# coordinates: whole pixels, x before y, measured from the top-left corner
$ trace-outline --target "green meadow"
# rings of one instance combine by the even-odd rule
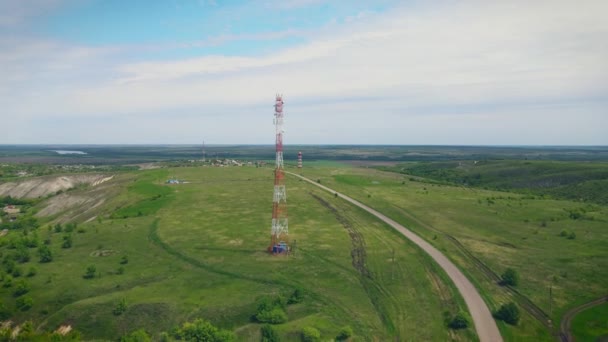
[[[369,168],[312,166],[302,171],[303,175],[355,198],[414,230],[443,251],[465,271],[481,291],[492,309],[497,309],[500,304],[510,301],[523,305],[526,298],[545,313],[552,322],[546,325],[522,310],[522,319],[516,327],[501,322],[499,326],[506,340],[552,340],[551,334],[556,333],[561,317],[568,309],[605,295],[608,273],[603,271],[608,267],[608,207],[589,202],[549,199],[544,197],[439,183],[434,180],[399,173],[385,172]],[[488,269],[495,274],[501,275],[507,268],[514,268],[522,278],[514,289],[521,294],[516,296],[487,275]],[[480,261],[486,267],[482,270],[478,265]]]
[[[272,202],[273,169],[249,167],[214,168],[210,167],[181,167],[120,173],[112,180],[104,204],[90,211],[91,219],[83,219],[75,227],[64,222],[60,232],[56,224],[63,219],[60,213],[40,220],[38,229],[14,230],[0,238],[3,265],[1,294],[3,315],[17,325],[29,320],[38,332],[53,331],[63,325],[69,325],[88,340],[114,340],[141,328],[156,341],[186,322],[201,318],[235,334],[237,340],[258,342],[262,325],[255,314],[263,298],[290,298],[298,290],[302,298],[282,307],[287,318],[272,327],[283,340],[299,340],[304,329],[315,328],[324,340],[334,339],[345,328],[352,330],[352,340],[476,340],[474,329],[452,330],[447,327],[447,321],[466,308],[444,273],[412,244],[366,213],[304,182],[288,176],[288,204],[292,253],[289,257],[267,254]],[[38,251],[41,246],[48,246],[53,261],[42,263]],[[95,190],[91,186],[70,190],[70,196],[85,196]],[[164,182],[171,176],[186,182],[170,186]],[[35,241],[36,247],[23,247],[21,241]],[[17,259],[19,254],[29,254],[28,260]],[[45,207],[44,199],[33,210]],[[17,293],[25,285],[26,293]]]

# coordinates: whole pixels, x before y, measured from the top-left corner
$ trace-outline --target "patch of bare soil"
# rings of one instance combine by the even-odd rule
[[[72,329],[71,325],[63,325],[59,327],[55,332],[59,334],[64,336],[68,334]]]
[[[116,251],[114,250],[96,250],[92,252],[91,251],[90,256],[95,257],[104,257],[112,255],[116,253]]]
[[[82,174],[80,175],[52,176],[46,177],[40,177],[28,179],[20,182],[11,182],[0,184],[0,196],[9,196],[17,198],[34,198],[45,197],[52,194],[70,189],[82,184],[89,184],[95,186],[112,179],[113,175],[109,177],[105,175],[95,174]]]

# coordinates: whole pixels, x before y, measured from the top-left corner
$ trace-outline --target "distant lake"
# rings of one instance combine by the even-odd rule
[[[52,150],[52,151],[57,153],[61,155],[71,154],[84,155],[88,153],[86,153],[81,151],[63,150]]]

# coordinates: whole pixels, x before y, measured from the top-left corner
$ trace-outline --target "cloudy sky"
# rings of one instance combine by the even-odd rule
[[[274,140],[272,123],[274,94],[285,94],[285,143],[293,144],[608,145],[608,0],[493,1],[291,0],[227,1],[215,0],[129,0],[0,0],[0,144],[27,143],[161,143],[272,144]]]

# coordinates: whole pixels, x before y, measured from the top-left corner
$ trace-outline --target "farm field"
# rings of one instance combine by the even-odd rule
[[[69,325],[87,339],[112,340],[142,328],[156,340],[184,322],[202,318],[223,329],[233,332],[238,340],[259,340],[261,325],[254,316],[263,296],[290,298],[297,288],[303,293],[302,301],[284,307],[288,320],[273,327],[286,340],[299,339],[302,329],[311,327],[318,330],[323,338],[332,339],[346,326],[353,330],[353,339],[476,340],[473,328],[456,331],[447,328],[446,320],[466,309],[444,274],[425,255],[406,240],[367,214],[303,182],[289,179],[290,236],[295,249],[291,257],[273,257],[265,252],[269,237],[272,173],[270,168],[243,167],[239,168],[182,167],[120,173],[103,185],[109,193],[104,202],[80,218],[77,227],[66,224],[70,217],[58,212],[49,217],[39,217],[40,227],[27,232],[15,230],[0,238],[4,260],[2,296],[3,312],[16,326],[30,319],[38,332],[53,331],[63,325]],[[51,262],[40,263],[37,249],[20,247],[22,240],[36,240],[38,246],[48,246],[53,257]],[[94,186],[81,186],[61,196],[83,197],[96,190]],[[29,254],[29,259],[11,262],[19,252]],[[164,184],[169,177],[187,181],[176,185]],[[51,198],[35,203],[34,210],[43,208]],[[27,284],[27,294],[17,294],[16,287]],[[29,298],[31,305],[27,309],[20,298]],[[71,246],[63,248],[68,235]],[[60,233],[56,226],[58,222],[64,224]],[[33,268],[35,275],[25,275]]]
[[[552,320],[551,328],[546,328],[539,322],[524,312],[520,324],[515,327],[501,323],[500,327],[506,339],[524,339],[539,340],[550,339],[549,331],[556,332],[561,316],[570,308],[605,294],[608,277],[602,270],[608,266],[608,232],[605,228],[608,221],[608,208],[590,203],[545,199],[535,196],[439,184],[432,180],[366,168],[316,166],[312,163],[303,171],[303,175],[363,202],[417,232],[442,250],[464,269],[486,295],[487,301],[494,310],[503,302],[514,300],[512,293],[497,285],[495,281],[480,271],[469,255],[477,258],[496,274],[500,275],[508,268],[516,269],[522,279],[515,289],[530,300]],[[549,301],[549,287],[553,296]]]

